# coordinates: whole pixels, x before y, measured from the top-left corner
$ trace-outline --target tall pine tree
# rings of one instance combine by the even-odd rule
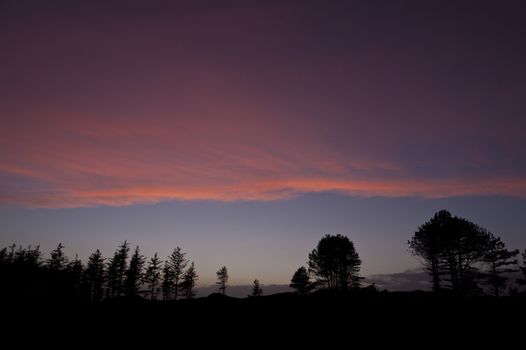
[[[64,247],[61,242],[59,243],[56,249],[51,252],[50,254],[50,258],[46,262],[47,267],[51,270],[54,271],[60,271],[64,270],[67,266],[68,262],[68,260],[63,251]]]
[[[84,278],[86,283],[89,297],[92,302],[99,302],[103,297],[103,290],[105,282],[105,268],[104,259],[99,249],[97,249],[94,253],[90,255],[84,274]]]
[[[501,289],[505,289],[508,277],[507,277],[502,274],[514,272],[517,270],[510,267],[517,264],[517,259],[513,259],[519,254],[519,250],[508,251],[505,247],[505,245],[500,238],[492,236],[489,242],[489,246],[487,252],[484,257],[484,262],[486,262],[489,268],[487,275],[487,279],[486,283],[492,287],[493,294],[498,297]]]
[[[132,297],[138,294],[143,275],[143,271],[145,260],[144,256],[140,254],[139,246],[136,246],[133,254],[130,260],[129,267],[126,272],[125,287],[125,295]]]
[[[159,258],[157,253],[155,253],[153,258],[150,258],[143,280],[147,288],[150,295],[150,299],[152,300],[156,299],[156,295],[158,287],[161,281],[161,262]]]
[[[188,262],[185,257],[186,253],[182,252],[181,247],[176,247],[170,256],[169,255],[168,261],[171,271],[172,283],[174,299],[177,300],[179,293],[180,289],[180,285],[183,280],[184,270],[187,266]]]
[[[80,289],[82,284],[83,270],[84,268],[81,260],[79,259],[77,254],[76,253],[75,258],[75,259],[68,264],[67,269],[68,272],[71,285],[75,290],[75,294],[78,296],[80,292]]]
[[[116,296],[120,296],[124,293],[124,288],[125,274],[127,270],[127,265],[129,249],[129,245],[125,240],[118,248],[114,254],[113,258],[111,258],[108,267],[107,281],[108,287],[108,296],[112,297]]]
[[[173,272],[169,262],[165,261],[163,268],[162,279],[162,287],[163,299],[166,300],[170,299],[173,292]]]
[[[226,289],[229,277],[228,272],[226,266],[223,266],[220,270],[216,272],[217,278],[218,281],[215,283],[219,285],[218,290],[222,292],[223,296],[224,295],[226,294]]]
[[[519,285],[526,285],[526,249],[525,249],[522,254],[522,265],[519,265],[519,269],[522,274],[522,276],[516,280]]]
[[[183,276],[183,281],[181,285],[182,289],[182,294],[186,299],[190,299],[194,297],[195,296],[195,292],[194,290],[197,278],[198,278],[196,271],[194,262],[191,262],[190,266],[185,272]]]

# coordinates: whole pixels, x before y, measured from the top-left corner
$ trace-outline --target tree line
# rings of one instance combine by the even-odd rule
[[[142,255],[138,246],[130,253],[130,245],[125,240],[116,250],[111,258],[105,258],[98,249],[88,257],[87,263],[83,264],[77,256],[71,261],[64,253],[64,246],[60,243],[50,254],[49,259],[44,259],[39,247],[25,247],[13,245],[0,250],[0,279],[3,285],[0,292],[4,297],[69,299],[98,302],[104,299],[124,296],[166,300],[191,299],[196,295],[195,289],[198,278],[195,263],[188,260],[180,247],[176,247],[163,262],[156,253],[149,259]],[[518,261],[519,250],[508,250],[501,239],[485,229],[465,219],[453,216],[448,211],[439,211],[429,221],[420,226],[408,243],[411,253],[421,261],[425,271],[429,273],[434,292],[452,292],[464,296],[488,293],[498,296],[505,291],[511,272],[521,272],[522,276],[516,282],[520,285],[526,285],[526,249],[522,254],[522,266]],[[308,256],[307,267],[301,266],[293,274],[290,285],[298,294],[307,294],[316,289],[326,289],[344,291],[360,288],[364,278],[360,276],[361,260],[352,242],[346,235],[324,235]],[[223,266],[216,273],[218,291],[224,295],[227,289],[229,277],[227,267]],[[261,296],[263,292],[260,282],[254,279],[251,296]]]
[[[142,255],[137,245],[130,257],[130,244],[125,241],[117,249],[111,258],[106,259],[98,249],[90,255],[85,265],[76,257],[71,262],[64,253],[64,246],[60,243],[50,254],[50,258],[44,260],[38,246],[26,248],[14,245],[0,250],[0,277],[6,284],[1,293],[17,297],[41,297],[82,300],[96,302],[106,298],[125,296],[132,297],[141,296],[156,300],[161,295],[164,300],[183,298],[189,299],[195,296],[195,288],[198,277],[194,261],[190,262],[180,247],[176,247],[163,263],[156,252],[152,258],[147,259]]]
[[[165,300],[190,299],[196,296],[195,288],[198,277],[195,263],[188,260],[180,247],[176,247],[166,260],[162,261],[156,252],[149,260],[142,253],[137,245],[130,257],[130,244],[125,240],[116,250],[111,259],[104,258],[100,250],[97,250],[89,256],[85,266],[77,256],[71,261],[64,253],[64,245],[60,242],[55,250],[51,250],[49,259],[44,259],[39,247],[11,245],[0,250],[0,278],[3,282],[0,295],[4,297],[36,299],[40,298],[97,302],[107,298],[139,296],[153,300],[161,299]],[[219,293],[226,294],[229,277],[227,267],[223,266],[217,272],[217,283]],[[262,296],[262,289],[258,279],[255,279],[251,296]]]

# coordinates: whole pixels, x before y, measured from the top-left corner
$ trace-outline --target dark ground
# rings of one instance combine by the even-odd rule
[[[109,341],[126,342],[160,341],[169,337],[175,342],[189,341],[199,348],[198,344],[215,343],[221,348],[230,344],[266,344],[272,346],[272,342],[296,344],[312,345],[319,340],[326,344],[320,348],[332,348],[342,342],[376,345],[389,343],[394,344],[437,346],[441,344],[499,344],[499,350],[508,342],[512,344],[524,344],[526,305],[526,295],[496,298],[487,296],[463,298],[445,294],[437,295],[430,292],[373,292],[360,290],[347,293],[320,291],[307,296],[286,293],[240,299],[216,294],[191,300],[169,301],[151,301],[140,298],[123,298],[109,299],[97,304],[89,304],[46,302],[3,303],[4,320],[8,320],[4,331],[38,335],[43,339],[65,336],[70,336],[87,344],[104,338]]]

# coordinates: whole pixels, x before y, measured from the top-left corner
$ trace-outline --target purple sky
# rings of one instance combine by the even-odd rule
[[[46,249],[62,240],[71,253],[85,254],[99,247],[109,256],[120,240],[128,239],[151,253],[156,249],[166,255],[170,246],[181,245],[195,260],[203,282],[211,282],[218,267],[230,263],[239,284],[255,275],[272,283],[284,283],[324,233],[346,233],[359,244],[364,261],[364,272],[380,274],[400,271],[417,266],[404,245],[415,229],[437,210],[451,208],[490,229],[518,248],[526,247],[523,228],[526,196],[526,6],[519,1],[45,1],[0,1],[0,243],[41,243]],[[254,266],[245,262],[254,257]]]

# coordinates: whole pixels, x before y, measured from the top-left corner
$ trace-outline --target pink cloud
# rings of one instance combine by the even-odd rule
[[[263,118],[242,119],[233,117],[226,120],[203,119],[192,122],[191,118],[184,122],[177,118],[152,118],[147,122],[132,118],[124,124],[114,119],[94,116],[56,116],[44,118],[27,128],[4,129],[1,133],[10,152],[2,152],[3,161],[0,165],[0,173],[7,174],[29,184],[36,183],[39,190],[7,189],[0,194],[0,202],[7,205],[20,205],[32,207],[76,207],[106,205],[117,206],[175,200],[211,200],[224,201],[257,200],[267,201],[288,199],[303,193],[335,192],[355,196],[417,196],[431,198],[468,195],[504,195],[526,197],[526,179],[507,175],[472,177],[453,175],[446,177],[415,176],[410,170],[385,158],[370,159],[364,154],[341,151],[331,146],[312,129],[298,129],[290,132],[278,122],[269,123]]]

